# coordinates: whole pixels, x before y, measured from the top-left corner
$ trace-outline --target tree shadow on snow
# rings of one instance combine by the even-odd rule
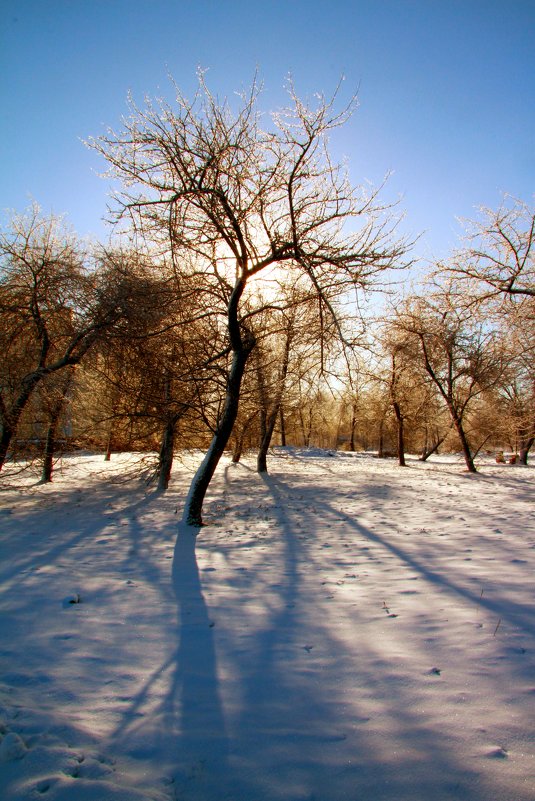
[[[177,801],[410,801],[432,798],[436,801],[486,801],[494,795],[489,780],[460,760],[447,733],[423,710],[418,692],[404,681],[403,670],[388,662],[381,641],[381,609],[376,636],[362,634],[371,616],[356,603],[330,604],[339,585],[352,580],[355,556],[371,546],[445,592],[533,634],[530,611],[512,602],[483,596],[441,571],[425,554],[407,550],[337,509],[327,490],[298,476],[284,480],[272,475],[260,476],[241,465],[224,472],[223,503],[210,501],[223,523],[227,504],[247,536],[210,539],[210,525],[201,531],[207,550],[224,558],[231,587],[221,586],[217,570],[201,571],[197,530],[181,524],[172,556],[172,593],[164,566],[171,555],[171,543],[161,543],[161,531],[146,524],[155,495],[124,503],[120,511],[125,517],[116,569],[119,575],[140,579],[162,608],[155,657],[151,657],[150,616],[122,627],[114,646],[133,649],[121,654],[120,664],[143,657],[144,669],[132,672],[136,690],[129,694],[107,743],[110,748],[120,739],[132,757],[173,780],[169,796]],[[49,565],[65,557],[65,548],[83,551],[84,532],[73,532],[71,539],[40,544],[39,560]],[[256,553],[245,569],[231,570],[246,547]],[[108,641],[104,638],[80,658],[98,658]],[[340,522],[348,542],[330,550]],[[94,538],[109,521],[87,521]],[[344,629],[333,626],[333,608],[344,614]],[[386,484],[375,489],[374,503],[391,491]],[[274,520],[262,529],[261,514]],[[162,650],[162,628],[169,639]],[[131,614],[143,610],[137,600]],[[105,493],[93,502],[102,505]]]
[[[402,800],[426,798],[486,801],[492,793],[491,783],[459,757],[448,733],[421,708],[422,699],[413,685],[407,689],[402,669],[385,659],[382,643],[360,634],[361,617],[357,604],[351,611],[351,638],[340,637],[331,625],[328,588],[320,578],[337,571],[326,567],[325,558],[331,537],[330,526],[341,520],[363,540],[375,543],[429,581],[491,611],[513,615],[516,624],[528,625],[521,609],[504,609],[495,602],[480,598],[333,507],[326,491],[302,484],[298,489],[300,503],[296,505],[296,488],[268,474],[261,477],[272,504],[281,538],[277,556],[269,549],[270,568],[277,581],[266,582],[260,562],[243,583],[243,614],[255,603],[263,612],[246,638],[219,640],[231,676],[217,688],[222,700],[231,695],[226,722],[229,744],[227,781],[222,777],[220,795],[206,796],[211,800],[228,797],[241,801],[335,801]],[[333,564],[339,571],[350,570],[350,559]],[[351,692],[355,683],[360,689],[356,703]],[[247,483],[254,481],[243,468]],[[248,494],[242,485],[240,499]]]
[[[325,535],[301,508],[296,515],[288,503],[294,494],[291,488],[273,476],[261,476],[276,506],[282,542],[279,575],[278,599],[268,622],[251,635],[246,662],[236,660],[233,666],[242,684],[242,706],[232,723],[235,764],[241,778],[241,798],[263,801],[328,801],[414,798],[414,776],[420,774],[419,798],[473,798],[462,787],[473,784],[469,772],[462,772],[448,756],[448,746],[438,731],[431,740],[425,724],[412,711],[412,699],[404,698],[402,689],[382,677],[381,672],[370,669],[370,663],[379,666],[379,656],[369,657],[374,645],[366,640],[360,645],[365,658],[356,660],[347,650],[347,644],[332,631],[329,622],[329,592],[319,580],[327,574],[313,552]],[[403,751],[403,738],[410,730],[425,751],[425,759],[432,761],[436,779],[431,783],[421,770],[422,754],[408,748],[401,759],[394,751],[381,754],[384,734]],[[348,675],[357,685],[369,687],[369,706],[354,709]],[[304,507],[318,507],[318,494],[300,487]],[[370,709],[383,705],[379,715],[389,717],[389,722],[374,730]],[[359,639],[359,612],[354,613],[354,637]],[[439,776],[446,794],[441,796]]]

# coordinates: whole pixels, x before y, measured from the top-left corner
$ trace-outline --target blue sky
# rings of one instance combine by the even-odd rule
[[[535,186],[535,0],[359,0],[246,2],[231,0],[0,0],[0,74],[2,178],[0,182],[0,209],[22,210],[34,199],[48,212],[65,213],[77,232],[106,240],[109,231],[101,220],[106,214],[107,185],[98,175],[105,164],[80,141],[119,125],[129,89],[138,101],[145,95],[169,95],[168,70],[187,95],[194,90],[196,67],[208,67],[208,84],[222,96],[249,84],[256,68],[265,86],[263,102],[267,111],[284,103],[284,80],[290,72],[300,95],[321,91],[330,94],[343,74],[346,97],[358,87],[361,107],[332,144],[338,157],[348,157],[353,182],[380,183],[387,171],[393,171],[383,197],[394,201],[399,195],[406,217],[403,230],[413,235],[426,231],[415,250],[423,258],[442,258],[456,242],[460,230],[455,217],[474,217],[477,205],[498,206],[504,191],[532,202]]]

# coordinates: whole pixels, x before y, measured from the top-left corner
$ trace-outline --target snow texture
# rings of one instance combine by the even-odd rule
[[[77,455],[64,459],[52,485],[39,484],[39,477],[9,465],[2,475],[0,498],[0,798],[9,801],[454,801],[535,801],[535,469],[483,461],[479,475],[466,474],[460,459],[439,456],[425,463],[410,458],[406,469],[371,455],[285,449],[270,456],[270,475],[256,475],[253,457],[236,466],[225,458],[218,468],[206,502],[206,525],[198,531],[179,522],[184,497],[200,455],[182,455],[167,493],[157,493],[141,479],[135,455],[116,456],[108,463],[101,456]]]

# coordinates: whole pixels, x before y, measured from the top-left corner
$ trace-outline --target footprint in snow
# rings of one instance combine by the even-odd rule
[[[506,749],[502,747],[498,747],[493,749],[486,754],[487,758],[500,759],[504,759],[508,758],[508,753]]]
[[[80,778],[94,780],[102,779],[115,772],[111,761],[97,756],[96,758],[92,757],[85,758],[81,758],[76,766],[74,766],[70,774],[74,778]]]
[[[2,740],[0,747],[0,762],[8,762],[18,760],[23,758],[27,752],[27,748],[25,744],[18,734],[14,732],[8,732]]]
[[[80,604],[82,599],[78,593],[74,593],[70,595],[63,599],[62,606],[66,608],[72,605]]]

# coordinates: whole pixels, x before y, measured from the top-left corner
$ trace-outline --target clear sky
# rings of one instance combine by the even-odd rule
[[[256,69],[265,85],[264,102],[267,111],[284,103],[283,80],[291,72],[299,95],[322,91],[329,95],[344,74],[346,97],[359,88],[360,108],[335,142],[336,155],[348,157],[353,181],[380,183],[387,172],[392,171],[384,197],[391,200],[399,197],[407,216],[403,230],[415,234],[426,231],[416,249],[423,258],[444,257],[456,242],[460,230],[455,217],[474,217],[477,205],[498,206],[504,191],[531,203],[535,190],[535,0],[269,0],[0,0],[0,146],[1,150],[0,209],[23,210],[34,199],[46,212],[65,213],[78,233],[107,239],[108,231],[102,220],[106,213],[107,185],[98,175],[105,164],[80,141],[120,125],[129,89],[135,97],[169,95],[168,71],[187,94],[193,93],[197,66],[209,68],[208,84],[219,95],[228,95],[249,84]]]

